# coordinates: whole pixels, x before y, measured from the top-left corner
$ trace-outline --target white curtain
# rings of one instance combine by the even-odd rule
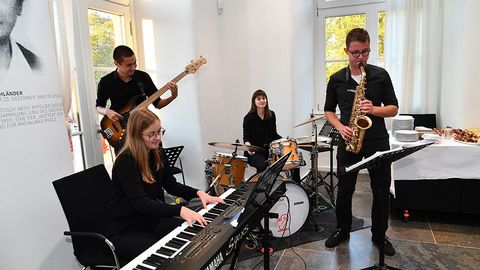
[[[49,0],[50,10],[50,17],[52,21],[53,31],[55,39],[57,62],[60,81],[60,92],[62,97],[63,109],[65,117],[67,117],[72,105],[71,103],[72,99],[72,91],[75,87],[75,76],[73,54],[74,50],[73,43],[73,33],[72,10],[72,0]],[[70,124],[66,123],[69,138],[71,135]]]
[[[400,113],[437,113],[440,105],[440,96],[442,67],[442,48],[443,0],[386,0],[385,57],[385,65],[391,76],[399,101]]]

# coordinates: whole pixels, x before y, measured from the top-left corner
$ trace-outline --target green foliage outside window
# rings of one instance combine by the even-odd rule
[[[326,79],[327,85],[330,76],[342,68],[346,67],[348,64],[348,58],[343,49],[346,47],[345,40],[347,34],[351,29],[356,27],[365,28],[366,26],[366,14],[354,14],[352,15],[325,18],[326,32],[325,30],[326,36],[326,63],[325,61],[326,69]],[[378,50],[379,64],[383,66],[384,48],[385,18],[385,12],[379,12],[378,17]]]
[[[378,56],[381,58],[385,57],[384,56],[384,43],[385,25],[385,12],[380,12],[379,15],[378,34]]]
[[[89,11],[88,18],[90,34],[90,41],[92,50],[95,79],[97,85],[100,79],[100,78],[110,72],[102,70],[102,68],[109,67],[109,68],[113,67],[112,53],[115,46],[114,29],[114,24],[111,17],[107,14],[101,12],[95,11]]]
[[[356,14],[354,15],[342,16],[326,18],[325,24],[326,26],[326,76],[327,84],[331,75],[344,67],[348,65],[348,58],[344,51],[345,46],[346,48],[345,40],[347,33],[353,28],[362,27],[360,28],[365,28],[366,24],[366,14]]]

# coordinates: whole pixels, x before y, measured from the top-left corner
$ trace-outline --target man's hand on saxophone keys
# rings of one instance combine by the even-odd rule
[[[370,100],[366,99],[361,101],[360,102],[360,109],[362,113],[367,114],[373,114],[373,104]]]
[[[343,125],[338,129],[338,130],[343,139],[346,141],[350,140],[353,135],[353,131],[349,126]]]

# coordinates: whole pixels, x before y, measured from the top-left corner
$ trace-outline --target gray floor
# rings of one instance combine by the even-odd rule
[[[387,233],[397,252],[393,257],[385,257],[385,263],[390,266],[403,269],[480,269],[480,217],[476,216],[452,215],[425,212],[411,211],[409,221],[404,223],[400,212],[391,212],[389,227]],[[331,249],[325,247],[324,240],[308,243],[289,249],[277,251],[270,260],[270,269],[360,269],[371,266],[378,262],[378,251],[372,244],[370,238],[370,229],[364,229],[351,233],[350,241]],[[368,175],[360,175],[358,181],[354,198],[353,212],[356,217],[363,218],[367,226],[371,224],[370,213],[372,196],[370,191]],[[236,269],[263,269],[263,262],[260,257],[250,259],[238,262]],[[230,265],[225,265],[222,269],[228,269]]]

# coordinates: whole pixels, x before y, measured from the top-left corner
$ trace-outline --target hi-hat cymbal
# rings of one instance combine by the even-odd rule
[[[210,142],[209,145],[221,148],[236,150],[249,151],[260,152],[264,151],[264,149],[260,147],[252,145],[238,143],[218,142]]]
[[[315,141],[315,136],[311,135],[307,135],[309,136],[303,136],[295,138],[298,144],[309,143],[314,143]],[[326,136],[318,135],[317,136],[317,142],[331,143],[332,138]]]
[[[325,118],[325,116],[323,115],[318,115],[316,116],[310,117],[308,120],[302,123],[296,125],[293,127],[298,127],[306,124],[311,123],[318,120]]]

